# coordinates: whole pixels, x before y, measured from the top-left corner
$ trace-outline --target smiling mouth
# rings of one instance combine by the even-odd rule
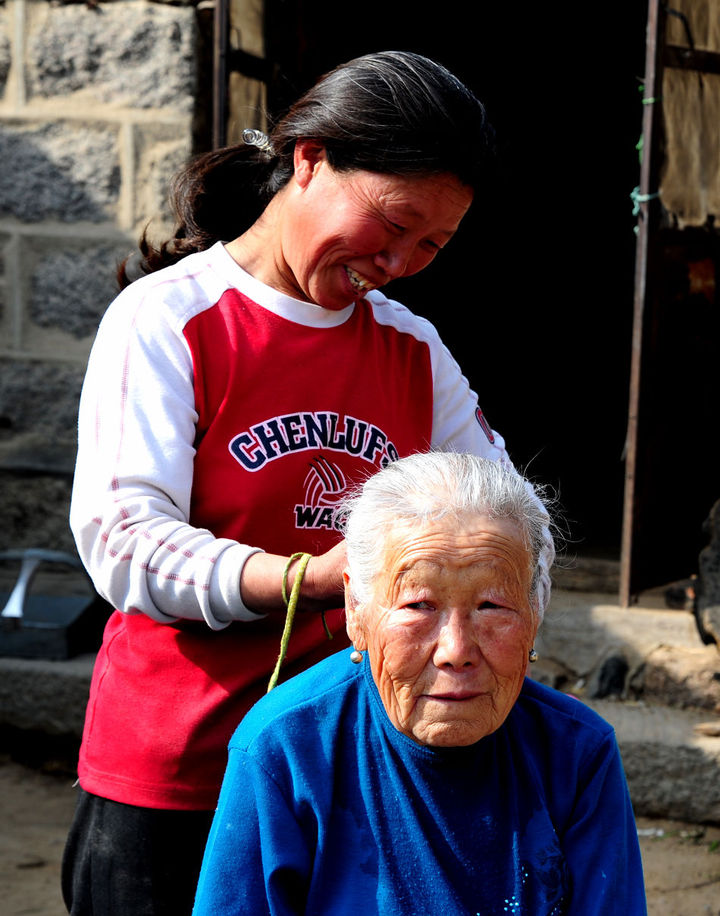
[[[375,284],[355,271],[345,264],[344,268],[347,276],[354,290],[361,294],[375,288]]]

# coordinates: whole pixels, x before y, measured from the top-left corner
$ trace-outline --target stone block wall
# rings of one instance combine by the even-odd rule
[[[116,264],[135,248],[138,237],[149,220],[153,237],[162,237],[169,228],[166,198],[170,177],[194,149],[199,117],[208,103],[198,93],[198,74],[208,47],[203,38],[209,5],[187,0],[93,0],[73,3],[54,0],[0,0],[0,550],[33,546],[73,550],[67,517],[75,448],[77,404],[87,356],[99,319],[116,292]]]

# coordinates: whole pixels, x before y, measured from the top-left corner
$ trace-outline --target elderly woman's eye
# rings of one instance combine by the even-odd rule
[[[408,602],[405,606],[411,609],[424,610],[434,610],[433,606],[427,601],[417,601],[413,602]]]
[[[478,606],[480,610],[506,610],[509,608],[504,604],[489,600],[485,601],[481,602]]]

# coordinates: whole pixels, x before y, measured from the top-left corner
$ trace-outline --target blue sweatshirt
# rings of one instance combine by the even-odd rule
[[[430,914],[554,916],[558,914],[643,916],[646,912],[642,869],[635,825],[619,753],[611,727],[579,701],[527,680],[514,708],[501,728],[470,747],[439,749],[421,746],[397,731],[386,715],[366,658],[358,667],[349,661],[349,652],[341,652],[280,686],[251,709],[231,740],[229,761],[201,872],[194,915],[273,914],[420,916]]]

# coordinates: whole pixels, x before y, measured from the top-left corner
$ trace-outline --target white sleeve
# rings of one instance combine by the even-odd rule
[[[513,466],[506,450],[504,439],[488,425],[478,404],[478,398],[463,375],[457,363],[435,332],[434,336],[428,336],[427,341],[430,348],[434,390],[432,448],[444,451],[464,452],[500,461],[509,467]],[[550,520],[546,510],[542,508],[548,522],[544,529],[544,548],[539,558],[538,602],[541,617],[549,602],[551,587],[550,570],[555,558],[555,549],[549,526]],[[533,495],[537,499],[534,489],[528,483]]]
[[[433,416],[432,447],[439,450],[469,453],[510,464],[503,437],[488,426],[479,407],[477,396],[462,373],[457,363],[440,339],[429,339],[433,377]]]
[[[69,518],[80,555],[99,593],[116,608],[127,613],[143,613],[159,622],[172,622],[178,618],[205,620],[212,629],[222,629],[233,620],[254,620],[260,616],[247,608],[240,597],[239,577],[246,559],[258,549],[215,537],[211,532],[188,525],[193,471],[196,416],[191,355],[181,330],[188,317],[159,298],[154,285],[141,280],[129,287],[113,302],[101,323],[91,354],[80,403],[78,456]]]

